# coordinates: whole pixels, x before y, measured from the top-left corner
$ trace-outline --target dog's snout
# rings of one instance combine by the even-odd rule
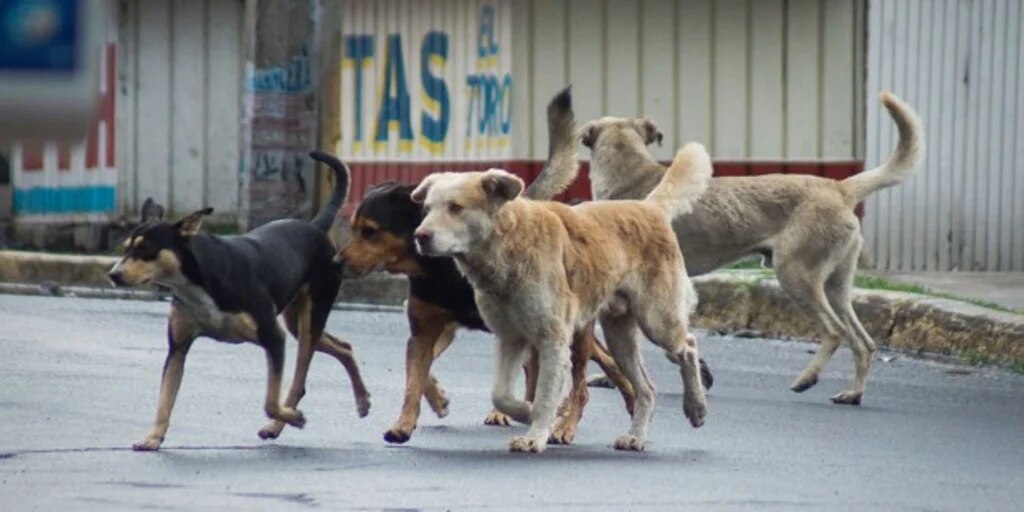
[[[119,271],[110,271],[107,275],[112,284],[116,286],[124,286],[125,284],[123,277],[123,274]]]
[[[339,252],[334,255],[332,262],[336,264],[345,264],[345,261],[343,253]]]
[[[431,242],[433,234],[429,231],[425,231],[417,230],[414,235],[414,238],[418,245],[422,246],[426,246]]]

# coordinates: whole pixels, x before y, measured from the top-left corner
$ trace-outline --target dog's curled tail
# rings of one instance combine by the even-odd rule
[[[531,199],[550,200],[556,195],[564,191],[577,177],[579,166],[578,162],[577,143],[575,136],[575,120],[572,108],[571,86],[568,86],[557,94],[548,104],[547,111],[549,142],[549,150],[547,160],[541,172],[526,190],[524,196]]]
[[[882,91],[879,98],[889,112],[897,126],[899,137],[897,146],[887,162],[880,166],[863,172],[841,181],[843,186],[852,197],[854,204],[858,203],[875,191],[896,185],[915,170],[922,158],[924,151],[924,138],[921,122],[916,113],[908,105],[891,93]]]
[[[333,155],[320,151],[313,151],[308,154],[313,159],[325,164],[334,171],[335,178],[334,189],[328,202],[311,222],[320,229],[325,232],[329,231],[339,211],[346,201],[348,196],[350,180],[350,172],[346,164]]]
[[[658,185],[650,193],[645,199],[659,205],[671,218],[691,212],[697,201],[708,188],[713,172],[711,158],[702,144],[695,142],[690,142],[677,152],[674,159]]]

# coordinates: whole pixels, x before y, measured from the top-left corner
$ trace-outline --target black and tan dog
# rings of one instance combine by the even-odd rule
[[[383,437],[389,443],[403,443],[409,440],[417,424],[423,397],[440,418],[447,415],[448,400],[439,382],[430,373],[431,364],[450,345],[458,328],[488,330],[477,309],[471,286],[458,271],[452,259],[421,256],[415,250],[413,233],[423,218],[422,208],[409,198],[417,184],[382,183],[369,191],[352,217],[352,238],[338,257],[352,275],[365,275],[376,269],[408,276],[409,286],[407,313],[411,332],[406,353],[406,385],[405,398],[399,418]],[[573,337],[573,377],[580,385],[574,387],[568,405],[550,439],[554,443],[564,444],[572,442],[587,396],[585,381],[585,364],[592,357],[590,348],[594,343],[593,327],[589,326]],[[548,105],[549,153],[545,168],[556,166],[577,166],[575,130],[569,89],[564,89]],[[617,383],[631,412],[633,403],[632,388],[614,365],[610,356],[602,350],[592,356]],[[526,193],[532,197],[550,197],[567,185],[537,179]],[[509,425],[509,417],[493,410],[484,421],[490,425]],[[527,400],[531,398],[536,372],[527,368]],[[543,175],[559,179],[566,175],[560,172],[548,172]]]
[[[342,280],[341,270],[332,260],[336,251],[327,234],[348,193],[349,173],[345,165],[330,154],[315,151],[309,156],[332,167],[336,184],[329,202],[312,221],[277,220],[239,236],[221,237],[198,232],[203,218],[213,212],[211,208],[200,210],[175,223],[162,222],[150,200],[144,206],[143,223],[134,230],[127,241],[126,256],[109,271],[109,278],[116,286],[133,286],[150,283],[169,289],[174,297],[168,319],[168,351],[163,370],[156,418],[150,434],[132,446],[136,450],[158,450],[168,429],[170,416],[183,375],[185,359],[193,341],[201,335],[229,343],[252,342],[264,348],[269,371],[264,410],[272,420],[258,432],[261,439],[276,438],[286,424],[301,428],[306,420],[297,406],[305,392],[306,376],[314,350],[330,354],[344,365],[352,382],[359,416],[367,415],[370,399],[361,378],[350,345],[325,333],[323,329]],[[299,346],[294,379],[283,406],[280,401],[286,335],[276,320],[283,313],[289,331],[298,338]]]

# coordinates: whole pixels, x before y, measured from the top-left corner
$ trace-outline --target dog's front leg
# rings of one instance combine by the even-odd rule
[[[157,451],[162,443],[169,426],[169,420],[183,376],[185,360],[189,349],[195,338],[192,328],[182,316],[175,306],[172,307],[168,322],[168,351],[163,368],[158,405],[155,421],[149,434],[143,439],[133,444],[133,450],[140,451]]]
[[[408,339],[406,355],[406,386],[403,405],[399,418],[384,435],[384,440],[389,443],[404,443],[408,441],[416,427],[420,411],[421,402],[430,377],[430,368],[434,358],[434,343],[441,334],[444,328],[444,323],[436,325],[431,324],[416,326],[416,332]]]
[[[530,427],[524,436],[513,438],[510,443],[510,450],[516,452],[531,452],[538,453],[544,451],[557,415],[558,408],[568,391],[568,378],[570,363],[569,333],[556,330],[552,335],[537,339],[540,364],[536,397],[530,412]]]
[[[522,365],[525,378],[525,401],[531,403],[535,400],[537,384],[537,376],[539,373],[539,356],[536,349],[531,349],[530,356],[525,364]],[[485,425],[500,426],[511,426],[513,419],[495,407],[488,414],[484,421]]]

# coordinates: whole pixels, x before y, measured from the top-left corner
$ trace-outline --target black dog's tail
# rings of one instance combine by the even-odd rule
[[[327,165],[334,171],[335,177],[334,189],[328,202],[311,222],[326,233],[331,227],[339,211],[346,201],[349,194],[350,172],[346,164],[333,155],[320,151],[313,151],[308,154],[313,159]]]
[[[571,87],[566,87],[549,102],[547,109],[549,144],[548,158],[541,172],[522,195],[532,199],[549,200],[569,187],[577,176],[579,167],[577,151],[577,140],[575,132],[575,120],[572,106]]]

